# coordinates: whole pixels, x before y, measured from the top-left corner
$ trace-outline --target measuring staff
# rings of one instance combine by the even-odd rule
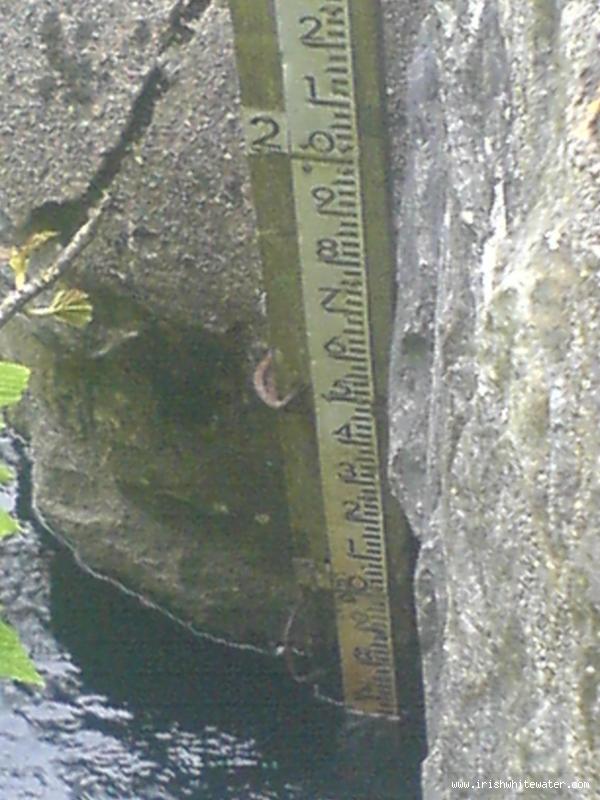
[[[276,366],[286,392],[309,375],[315,423],[285,413],[280,426],[293,528],[306,551],[296,562],[298,578],[304,586],[333,594],[344,698],[348,709],[395,717],[412,679],[402,680],[409,651],[414,652],[414,627],[410,596],[407,528],[386,487],[387,448],[383,421],[392,308],[393,248],[387,200],[385,132],[380,64],[379,3],[372,0],[231,0],[247,147],[256,207],[274,353],[281,356]],[[305,496],[320,498],[310,508]]]

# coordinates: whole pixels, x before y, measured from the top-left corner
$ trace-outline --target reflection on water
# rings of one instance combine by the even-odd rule
[[[350,724],[339,710],[316,701],[307,689],[292,684],[277,661],[255,652],[228,648],[192,635],[155,611],[78,568],[69,552],[57,545],[46,532],[25,521],[25,535],[2,542],[0,556],[0,599],[11,621],[16,624],[47,683],[43,691],[0,683],[0,797],[10,800],[183,800],[409,800],[419,797],[416,778],[418,741],[401,730],[402,743],[393,745],[386,729],[354,720]],[[21,496],[20,512],[28,516],[26,486]]]

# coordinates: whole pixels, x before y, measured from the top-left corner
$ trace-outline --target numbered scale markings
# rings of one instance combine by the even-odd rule
[[[321,475],[331,558],[345,699],[349,706],[368,712],[395,714],[397,706],[385,555],[385,538],[374,405],[375,399],[369,336],[367,264],[363,232],[365,211],[361,198],[360,149],[352,55],[352,34],[347,0],[299,3],[288,0],[275,0],[283,73],[289,148],[291,156],[313,389],[315,394]]]
[[[349,0],[273,0],[283,72],[284,113],[246,108],[244,112],[249,152],[290,157],[312,383],[317,417],[317,435],[345,701],[349,707],[363,712],[394,715],[398,712],[385,549],[384,513],[376,426],[375,395],[369,321],[367,253],[365,247],[366,213],[361,186],[361,148],[378,146],[373,140],[365,141],[358,127],[358,98],[353,67],[353,35]]]

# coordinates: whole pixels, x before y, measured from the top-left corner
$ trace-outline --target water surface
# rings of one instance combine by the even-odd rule
[[[47,685],[42,691],[8,683],[0,684],[0,797],[9,800],[179,800],[407,800],[419,797],[417,771],[420,735],[404,726],[391,737],[389,727],[346,717],[340,710],[315,699],[310,690],[292,683],[279,661],[257,652],[230,648],[196,636],[160,613],[80,568],[70,552],[36,522],[30,509],[27,469],[23,467],[19,497],[10,487],[0,498],[6,508],[16,504],[25,533],[0,544],[0,600],[10,621],[17,626]],[[17,463],[17,455],[5,441],[3,449],[7,459]]]

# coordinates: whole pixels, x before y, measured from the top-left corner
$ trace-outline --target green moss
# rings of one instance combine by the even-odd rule
[[[559,26],[560,16],[560,12],[554,0],[531,0],[530,4],[530,8],[534,21],[532,29],[532,36],[534,44],[540,49],[553,47]]]

